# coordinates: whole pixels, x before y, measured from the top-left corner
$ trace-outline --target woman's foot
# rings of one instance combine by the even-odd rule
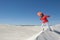
[[[50,27],[49,31],[53,31]]]

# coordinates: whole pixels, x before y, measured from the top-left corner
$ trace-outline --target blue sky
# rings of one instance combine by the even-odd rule
[[[41,21],[40,21],[38,16],[36,15],[38,11],[40,11],[46,14],[52,16],[49,18],[50,24],[59,24],[60,22],[60,0],[0,0],[0,24],[11,24],[22,25],[26,25],[26,24],[30,25],[28,24],[33,25],[37,25],[41,24]]]

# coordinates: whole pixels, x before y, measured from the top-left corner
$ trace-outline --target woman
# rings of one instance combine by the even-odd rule
[[[37,15],[42,18],[39,19],[42,21],[42,25],[41,25],[43,28],[43,32],[44,30],[44,26],[48,27],[49,30],[52,31],[48,23],[48,19],[47,18],[51,17],[47,15],[44,15],[42,12],[38,12]]]

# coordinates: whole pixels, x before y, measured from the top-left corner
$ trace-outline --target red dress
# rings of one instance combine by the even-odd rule
[[[48,21],[48,19],[46,19],[50,16],[45,15],[41,18],[39,19],[43,21],[43,23],[47,23]]]

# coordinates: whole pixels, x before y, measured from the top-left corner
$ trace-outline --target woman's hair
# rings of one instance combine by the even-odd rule
[[[41,16],[42,14],[41,18],[45,15],[42,13]]]

